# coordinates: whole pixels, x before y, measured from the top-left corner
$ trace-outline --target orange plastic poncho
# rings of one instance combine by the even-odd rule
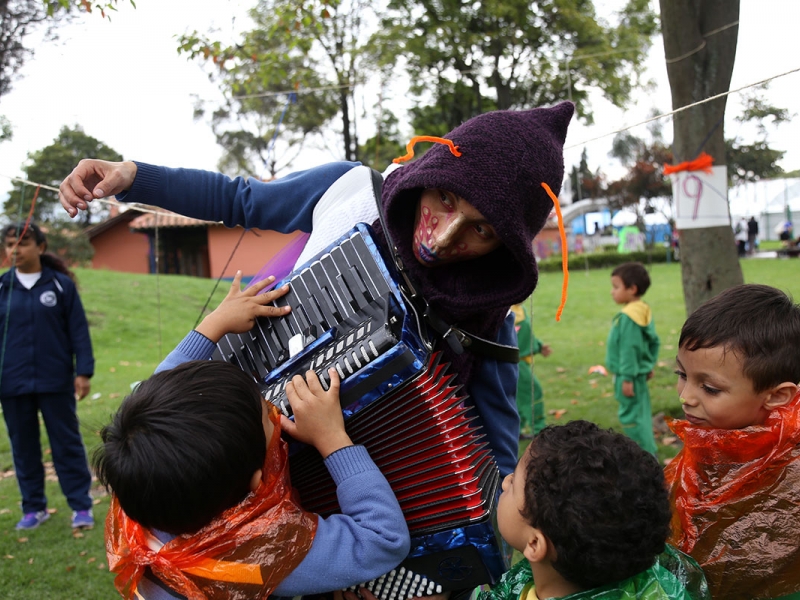
[[[694,558],[703,568],[708,580],[712,597],[721,600],[748,600],[780,597],[800,590],[800,392],[789,405],[773,410],[764,425],[737,430],[726,430],[697,427],[683,420],[670,420],[670,428],[683,440],[684,448],[665,470],[674,508],[671,543]]]
[[[106,546],[110,570],[116,573],[115,585],[124,598],[131,599],[147,567],[171,588],[190,599],[222,599],[241,600],[267,596],[304,558],[311,546],[317,528],[317,515],[303,511],[297,500],[289,479],[286,442],[280,439],[280,423],[277,411],[273,410],[269,416],[275,427],[268,447],[261,485],[239,504],[225,511],[205,527],[194,534],[177,536],[156,552],[147,545],[153,535],[125,514],[114,496],[106,522]]]

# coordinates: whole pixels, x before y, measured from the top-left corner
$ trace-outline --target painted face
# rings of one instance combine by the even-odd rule
[[[427,267],[435,267],[471,259],[487,254],[502,244],[494,229],[477,209],[464,199],[450,192],[433,188],[423,191],[417,209],[413,245],[413,251],[418,262]]]
[[[530,446],[519,461],[513,473],[505,477],[502,483],[502,493],[498,501],[497,516],[498,527],[503,538],[515,549],[522,552],[530,539],[533,528],[523,516],[526,472],[530,457]]]
[[[637,299],[637,290],[636,286],[626,287],[624,281],[617,275],[611,277],[611,282],[612,286],[611,293],[612,299],[618,304],[626,304],[636,299]]]
[[[764,402],[770,397],[770,390],[759,393],[754,392],[752,381],[743,374],[741,360],[731,351],[727,351],[721,346],[690,351],[680,348],[676,358],[677,390],[681,399],[685,416],[692,424],[723,429],[738,429],[763,423],[770,411],[764,407]]]
[[[46,249],[45,243],[37,245],[32,235],[27,235],[17,243],[17,236],[7,236],[4,242],[6,255],[9,262],[15,266],[20,273],[36,273],[41,271],[41,255]]]

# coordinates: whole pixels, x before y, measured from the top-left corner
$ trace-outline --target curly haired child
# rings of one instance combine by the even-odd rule
[[[528,600],[550,598],[577,600],[601,599],[704,600],[710,599],[702,572],[691,558],[665,544],[669,533],[670,509],[663,473],[656,459],[625,436],[584,421],[573,421],[561,426],[548,426],[534,438],[512,474],[504,478],[497,517],[500,532],[504,539],[524,556],[490,591],[481,593],[478,600]]]

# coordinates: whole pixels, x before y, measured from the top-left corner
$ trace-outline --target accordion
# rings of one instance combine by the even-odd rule
[[[314,369],[327,389],[329,368],[336,368],[341,378],[340,394],[347,432],[354,443],[364,445],[396,494],[413,539],[411,553],[395,571],[364,585],[381,600],[402,599],[494,583],[505,568],[492,522],[500,476],[471,410],[438,353],[430,353],[422,339],[412,305],[406,301],[391,264],[384,261],[370,227],[361,223],[327,249],[275,285],[289,284],[289,292],[274,302],[279,306],[291,305],[291,313],[276,318],[259,318],[250,333],[226,335],[218,344],[213,358],[234,363],[257,379],[264,397],[289,417],[292,413],[284,388],[292,376]],[[290,474],[305,509],[325,516],[339,510],[335,487],[319,454],[312,447],[297,445],[290,454]]]

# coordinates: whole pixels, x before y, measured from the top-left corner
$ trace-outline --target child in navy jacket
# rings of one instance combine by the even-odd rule
[[[23,518],[17,524],[17,529],[33,529],[49,518],[45,493],[45,478],[40,441],[38,412],[41,412],[50,442],[53,461],[62,491],[73,511],[72,526],[78,528],[93,526],[92,501],[89,493],[91,478],[76,411],[76,399],[81,399],[89,393],[94,361],[87,320],[71,273],[60,259],[46,252],[47,241],[41,229],[33,222],[10,225],[3,230],[6,257],[12,261],[12,268],[0,277],[0,315],[5,331],[0,359],[0,399],[9,435],[22,503]]]

